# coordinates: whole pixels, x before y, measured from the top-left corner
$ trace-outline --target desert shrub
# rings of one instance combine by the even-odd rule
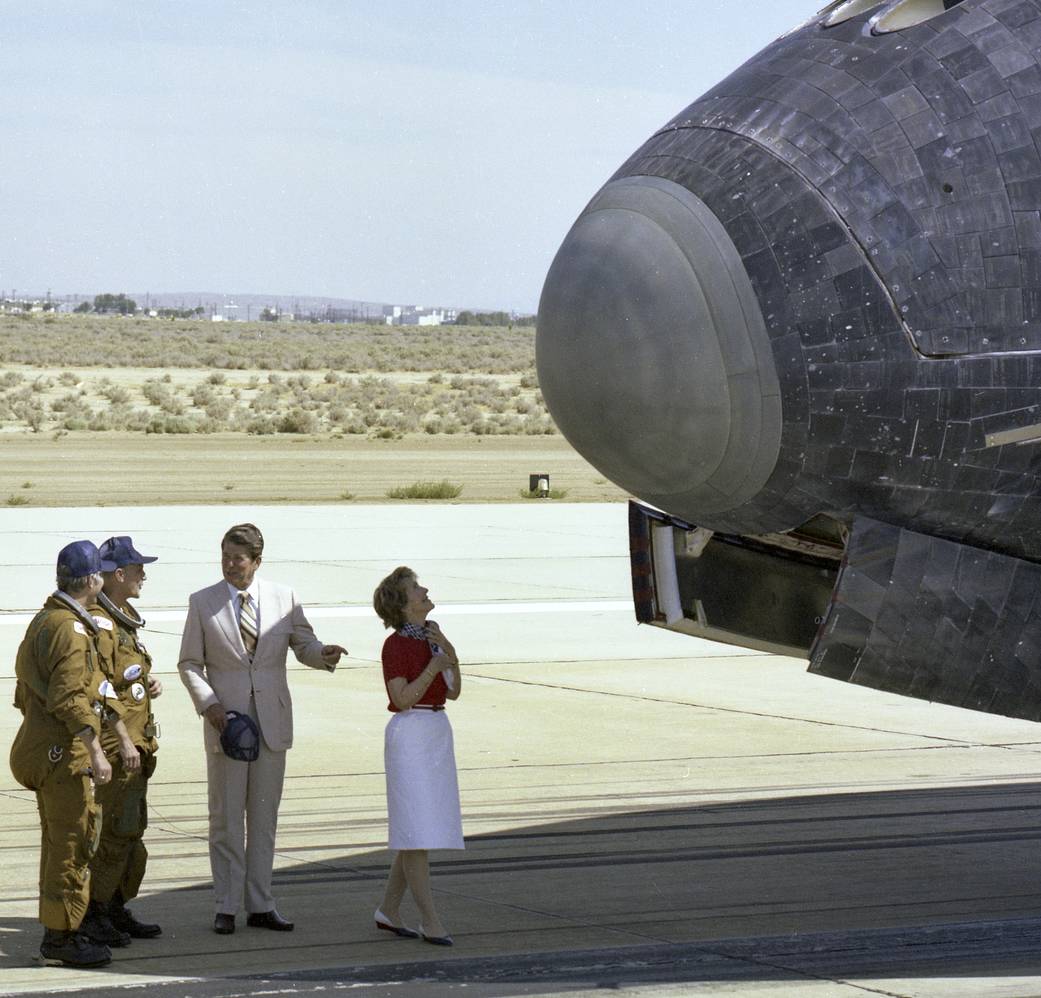
[[[24,374],[14,371],[8,371],[0,375],[0,389],[6,390],[19,386],[24,380]]]
[[[319,422],[315,413],[296,407],[283,415],[278,424],[278,431],[284,433],[310,434],[316,432],[319,426]]]
[[[555,425],[546,415],[542,417],[530,417],[526,420],[524,431],[526,435],[554,435],[557,431]]]
[[[268,416],[258,416],[248,421],[246,425],[246,432],[255,435],[265,435],[277,432],[277,424],[276,420]]]
[[[410,485],[391,489],[386,492],[387,498],[408,499],[450,499],[457,498],[462,492],[462,486],[444,479],[438,482],[430,481],[419,481]]]
[[[101,393],[111,404],[128,403],[131,398],[131,394],[125,386],[110,384],[104,387]]]
[[[532,373],[525,373],[520,379],[519,383],[521,388],[527,388],[529,389],[538,387],[537,375]]]
[[[203,408],[207,419],[218,422],[222,424],[226,424],[231,416],[234,408],[234,404],[230,399],[218,397],[214,399]]]
[[[162,400],[159,407],[165,414],[176,417],[183,416],[185,411],[184,405],[181,400],[171,394]]]
[[[148,379],[143,384],[141,390],[146,400],[151,404],[157,406],[161,406],[172,394],[167,382],[156,379]]]
[[[15,408],[15,415],[25,423],[32,432],[37,433],[42,430],[46,422],[46,415],[41,403],[36,400],[20,403]]]
[[[189,434],[195,431],[196,425],[192,420],[182,415],[169,414],[153,415],[148,422],[146,429],[146,433],[167,434]]]
[[[58,382],[65,387],[73,387],[79,384],[80,378],[72,372],[68,371],[63,371],[58,378]]]
[[[279,409],[279,396],[269,389],[261,389],[250,402],[250,408],[258,413],[274,412]]]
[[[221,371],[215,371],[208,376],[206,380],[209,385],[214,386],[224,385],[227,376]]]
[[[212,403],[216,400],[217,394],[212,385],[208,381],[195,386],[191,393],[191,398],[193,403],[196,407],[203,408]]]

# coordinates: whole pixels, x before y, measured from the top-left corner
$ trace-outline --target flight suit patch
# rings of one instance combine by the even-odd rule
[[[124,679],[128,681],[133,681],[139,679],[143,670],[141,664],[131,664],[125,669],[123,675]]]
[[[73,621],[72,624],[74,631],[77,633],[85,636],[87,632],[84,624],[78,621]]]
[[[54,745],[49,749],[48,756],[51,763],[56,763],[60,762],[64,754],[64,748],[60,745]]]
[[[142,702],[145,698],[146,692],[144,686],[140,683],[134,683],[131,687],[131,695],[136,702]]]
[[[113,628],[113,624],[108,618],[100,616],[93,616],[93,619],[100,629],[111,631]]]

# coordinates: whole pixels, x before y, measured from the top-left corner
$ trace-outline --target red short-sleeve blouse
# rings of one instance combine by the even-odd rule
[[[394,632],[386,639],[382,651],[383,674],[385,685],[393,678],[402,677],[409,683],[413,682],[422,672],[433,656],[429,643],[424,640],[404,636]],[[446,701],[447,687],[440,671],[425,692],[423,696],[417,703],[431,706],[444,705]],[[388,689],[388,711],[400,712],[390,699]]]

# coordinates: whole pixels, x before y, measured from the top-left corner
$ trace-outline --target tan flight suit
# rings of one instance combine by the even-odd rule
[[[41,838],[39,919],[46,928],[61,931],[77,930],[86,912],[89,899],[89,863],[96,849],[101,826],[101,808],[95,801],[86,745],[76,736],[86,728],[99,735],[104,704],[98,687],[102,679],[93,621],[70,606],[71,598],[54,593],[31,622],[17,653],[15,705],[25,715],[10,752],[10,766],[15,779],[25,788],[35,791],[41,824]]]
[[[89,609],[99,626],[99,644],[103,669],[116,688],[121,704],[118,710],[131,739],[141,754],[141,769],[135,772],[126,772],[119,755],[119,737],[110,727],[103,730],[101,738],[103,749],[113,768],[112,782],[97,789],[97,798],[105,810],[99,847],[92,863],[91,899],[107,905],[118,889],[124,902],[136,897],[143,879],[148,855],[142,838],[147,825],[146,783],[155,770],[156,729],[148,688],[151,659],[135,630],[122,623],[99,602]],[[139,619],[132,608],[124,606],[119,609],[130,619]]]

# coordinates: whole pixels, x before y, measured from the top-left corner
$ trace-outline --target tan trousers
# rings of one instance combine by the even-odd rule
[[[266,912],[275,908],[271,887],[276,828],[286,762],[286,751],[273,752],[261,741],[259,759],[249,763],[230,759],[222,753],[207,753],[209,815],[209,852],[214,885],[215,912],[234,915],[240,911],[244,901],[248,913]]]
[[[137,896],[146,868],[148,853],[142,838],[148,825],[146,796],[148,779],[155,770],[155,755],[143,751],[141,770],[132,773],[127,771],[117,755],[112,759],[113,777],[111,782],[96,789],[97,800],[101,804],[104,816],[98,850],[91,864],[90,899],[108,904],[118,888],[125,902]]]
[[[102,820],[101,807],[94,800],[92,781],[89,776],[72,774],[63,766],[54,772],[36,793],[41,826],[41,835],[39,920],[46,928],[56,930],[77,930],[86,912],[90,895],[90,864],[98,845]]]

